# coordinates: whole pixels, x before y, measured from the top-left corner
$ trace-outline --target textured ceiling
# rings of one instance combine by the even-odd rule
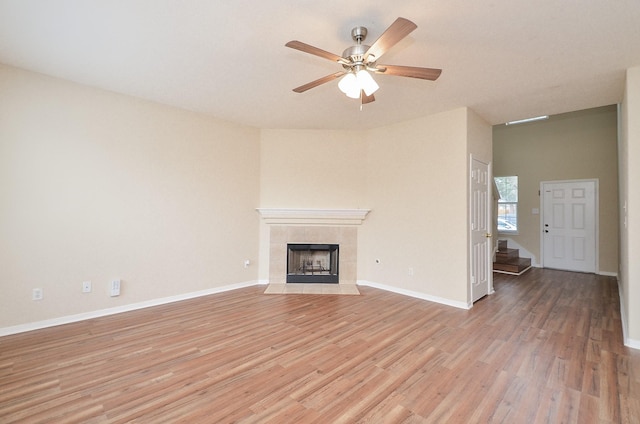
[[[377,127],[464,106],[470,107],[492,124],[543,114],[554,114],[621,102],[626,68],[640,65],[640,0],[541,0],[531,1],[499,0],[369,1],[253,0],[0,0],[0,63],[208,114],[222,119],[261,128],[306,128],[357,129]],[[341,69],[340,65],[283,46],[293,38],[339,55],[351,44],[350,29],[360,25],[369,29],[369,45],[399,16],[412,20],[419,28],[385,54],[383,62],[389,64],[443,68],[442,76],[434,82],[376,74],[380,88],[373,103],[360,110],[359,103],[339,93],[336,80],[298,95],[291,89]]]

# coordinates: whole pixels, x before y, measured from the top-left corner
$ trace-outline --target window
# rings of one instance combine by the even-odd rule
[[[499,232],[506,233],[516,233],[518,229],[518,221],[517,217],[518,203],[518,176],[506,176],[504,177],[494,177],[495,181],[500,197],[498,201],[497,226]]]

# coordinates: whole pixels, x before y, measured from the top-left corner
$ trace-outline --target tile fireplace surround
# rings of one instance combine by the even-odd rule
[[[357,275],[357,227],[364,219],[369,210],[359,210],[259,209],[263,219],[270,225],[269,232],[269,285],[265,293],[354,294],[359,294],[356,287]],[[287,250],[287,243],[324,244],[339,244],[339,284],[286,284]]]

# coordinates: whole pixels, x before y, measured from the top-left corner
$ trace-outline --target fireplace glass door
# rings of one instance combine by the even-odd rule
[[[338,269],[339,251],[339,245],[333,244],[288,244],[287,267],[287,283],[339,283]]]

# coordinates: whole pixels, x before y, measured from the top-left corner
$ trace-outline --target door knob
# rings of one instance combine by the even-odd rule
[[[491,238],[492,236],[492,234],[490,233],[486,233],[485,236],[487,238]]]

